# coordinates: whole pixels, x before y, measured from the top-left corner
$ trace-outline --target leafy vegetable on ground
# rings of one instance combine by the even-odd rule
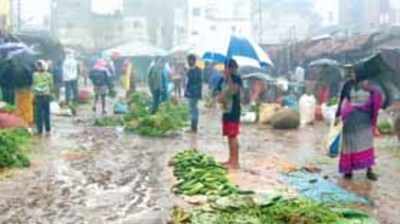
[[[383,121],[379,123],[378,126],[379,131],[383,134],[393,134],[394,132],[394,128],[391,122],[387,121]]]
[[[189,150],[177,154],[170,163],[174,166],[174,174],[178,181],[178,182],[174,188],[174,193],[190,196],[196,195],[219,196],[225,196],[233,194],[239,194],[252,193],[250,192],[242,192],[228,180],[226,169],[216,162],[214,158],[198,152],[194,150]]]
[[[225,197],[219,197],[215,199],[211,199],[203,207],[186,210],[179,208],[174,208],[172,214],[172,224],[240,224],[244,223],[249,224],[330,224],[359,223],[378,224],[375,220],[370,218],[367,214],[359,211],[348,209],[338,209],[328,205],[301,198],[285,198],[281,196],[269,197],[265,200],[258,201],[251,196],[232,195]]]
[[[122,126],[124,125],[124,121],[122,117],[118,116],[107,116],[105,117],[97,118],[95,121],[95,126],[102,127],[111,127]]]
[[[170,102],[165,102],[160,105],[159,109],[155,115],[150,113],[151,106],[150,98],[142,93],[136,93],[131,96],[131,100],[129,102],[129,108],[130,112],[125,116],[126,130],[146,136],[159,137],[165,136],[171,133],[179,130],[187,126],[188,116],[187,106],[178,103]]]
[[[24,147],[28,142],[30,138],[30,133],[25,129],[0,129],[0,168],[19,167],[30,167],[30,162],[24,151]]]
[[[339,104],[339,100],[338,97],[332,97],[327,104],[327,106],[334,106]]]
[[[174,168],[174,174],[178,181],[173,189],[176,194],[189,196],[202,195],[208,195],[208,202],[199,207],[195,207],[191,209],[183,209],[176,206],[172,211],[170,224],[345,224],[365,223],[372,224],[378,224],[366,214],[356,210],[338,208],[337,205],[330,205],[313,201],[308,199],[292,197],[285,197],[281,195],[268,195],[244,194],[228,180],[226,170],[211,157],[193,150],[188,150],[177,154],[170,163]]]

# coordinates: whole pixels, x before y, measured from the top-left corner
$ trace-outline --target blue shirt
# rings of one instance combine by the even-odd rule
[[[202,72],[200,68],[196,67],[189,69],[188,73],[187,74],[187,81],[185,95],[186,98],[199,99],[203,98],[202,97]]]

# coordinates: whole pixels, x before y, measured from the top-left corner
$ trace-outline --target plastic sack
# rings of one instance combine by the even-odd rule
[[[61,114],[61,108],[57,102],[51,102],[50,104],[50,108],[51,114],[57,115]]]
[[[291,109],[289,109],[285,108],[274,114],[272,118],[271,119],[271,124],[274,129],[284,130],[293,129],[297,129],[300,125],[300,116],[298,112]]]
[[[299,108],[301,124],[303,126],[311,123],[315,121],[316,100],[313,95],[309,95],[305,94],[303,95],[302,95],[299,101]]]
[[[324,120],[327,124],[331,124],[335,120],[336,116],[336,112],[338,107],[337,105],[333,106],[329,106],[326,104],[322,104],[321,106],[322,116]]]
[[[262,104],[260,105],[259,120],[260,124],[266,124],[270,123],[271,120],[275,113],[279,111],[281,108],[282,107],[278,104]]]
[[[245,112],[247,113],[242,113],[241,117],[241,121],[245,123],[252,123],[256,122],[257,116],[258,115],[254,112]]]
[[[114,106],[114,114],[124,114],[128,113],[129,109],[128,110],[128,105],[124,102],[117,102]]]
[[[328,153],[330,157],[334,157],[333,158],[338,156],[340,152],[342,143],[342,137],[343,123],[341,122],[335,125],[335,121],[334,120],[331,124],[330,130],[326,141],[326,148],[328,149]]]

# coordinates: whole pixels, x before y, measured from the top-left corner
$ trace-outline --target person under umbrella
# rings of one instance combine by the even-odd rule
[[[50,105],[51,100],[52,96],[53,84],[53,76],[47,72],[47,65],[43,60],[39,60],[36,65],[37,70],[33,76],[33,87],[35,110],[36,112],[35,117],[36,125],[38,134],[41,135],[43,132],[44,127],[48,135],[51,131]]]
[[[96,114],[97,108],[97,104],[99,100],[100,98],[101,100],[102,114],[106,116],[106,99],[107,93],[112,87],[112,82],[110,74],[109,76],[109,71],[107,67],[107,63],[105,60],[99,59],[94,66],[90,73],[89,77],[92,82],[94,87],[95,97],[93,106],[93,110]]]
[[[242,80],[237,73],[239,67],[237,63],[234,59],[229,59],[225,65],[225,70],[224,79],[220,81],[218,88],[219,93],[217,98],[218,102],[222,104],[224,110],[222,119],[223,123],[223,135],[228,138],[229,148],[229,160],[225,164],[228,168],[235,169],[239,169],[239,145],[238,138],[240,127],[241,106],[240,101],[240,93],[242,86]]]
[[[339,118],[343,121],[342,146],[339,165],[339,171],[343,174],[346,179],[351,179],[354,171],[365,169],[367,170],[367,178],[374,181],[377,180],[377,176],[373,171],[373,167],[375,163],[374,135],[376,134],[378,113],[383,104],[383,95],[380,89],[371,82],[367,80],[363,80],[363,71],[361,70],[355,69],[355,76],[345,83],[341,93],[339,105],[336,115],[338,122]]]

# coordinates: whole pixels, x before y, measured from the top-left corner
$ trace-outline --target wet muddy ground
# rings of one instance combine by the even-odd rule
[[[165,223],[174,200],[170,192],[172,183],[171,172],[167,165],[168,159],[178,151],[194,147],[204,152],[212,154],[222,161],[227,158],[226,143],[220,132],[220,117],[217,111],[204,110],[202,114],[200,132],[197,136],[183,133],[175,137],[155,139],[123,134],[120,130],[92,127],[93,115],[89,112],[83,112],[76,118],[54,117],[55,128],[52,137],[34,139],[32,156],[33,164],[30,169],[14,171],[0,180],[0,223],[65,223],[130,224]],[[377,171],[380,175],[380,179],[377,183],[366,182],[364,173],[359,173],[353,181],[343,181],[337,173],[336,159],[328,159],[322,145],[327,129],[324,125],[319,124],[296,131],[276,131],[256,125],[244,125],[240,139],[241,145],[241,171],[231,173],[231,179],[244,188],[264,192],[289,189],[279,179],[279,173],[304,166],[314,166],[322,169],[321,173],[345,188],[370,198],[375,205],[365,208],[383,224],[397,224],[400,213],[398,206],[400,202],[400,147],[393,137],[378,140],[378,160]]]

